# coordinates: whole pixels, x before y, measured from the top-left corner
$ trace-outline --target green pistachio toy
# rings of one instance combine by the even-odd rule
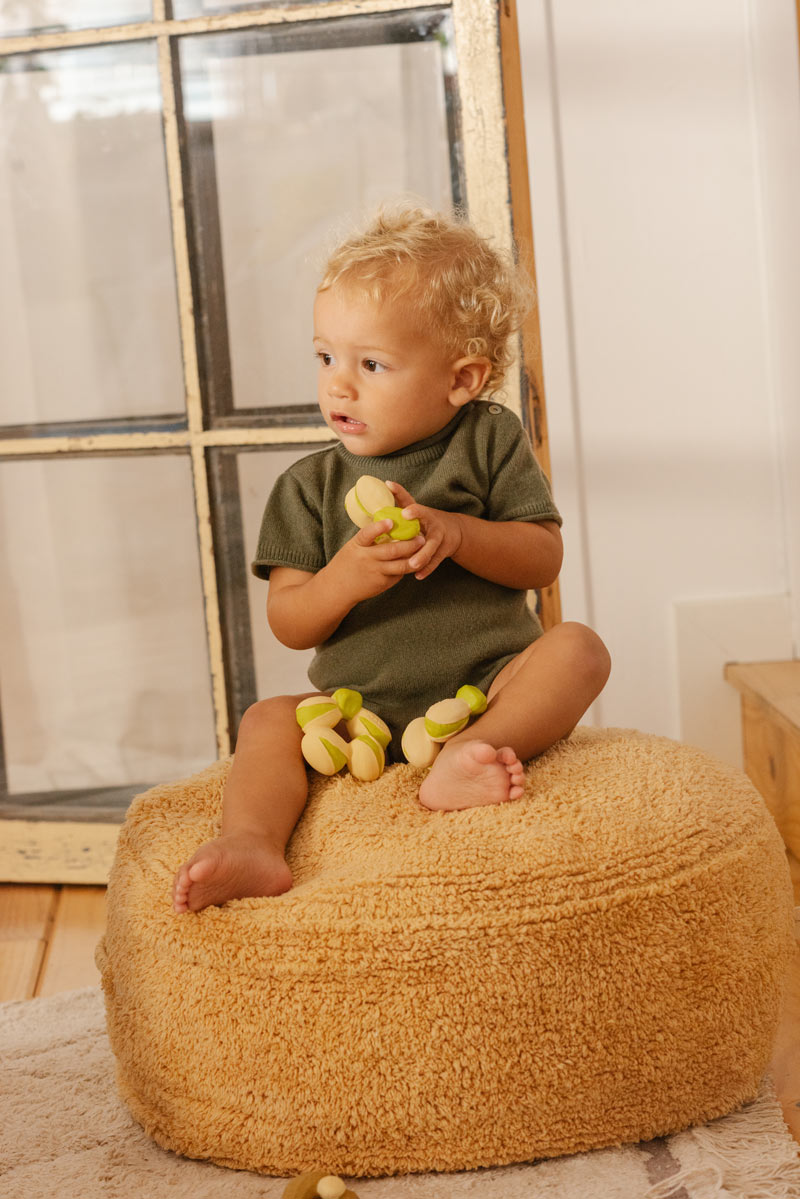
[[[394,495],[385,483],[373,476],[365,475],[359,478],[354,486],[346,495],[344,504],[346,512],[352,521],[361,528],[375,521],[391,519],[393,523],[392,529],[376,538],[376,542],[384,542],[390,540],[409,540],[417,536],[420,531],[419,520],[408,520],[402,516],[402,509],[396,506]]]
[[[356,1193],[349,1189],[340,1177],[327,1173],[323,1170],[312,1170],[304,1173],[290,1180],[283,1194],[283,1199],[358,1199]]]
[[[388,506],[377,510],[372,516],[375,521],[391,519],[393,523],[392,528],[385,533],[379,535],[376,539],[376,543],[392,540],[403,541],[412,539],[420,533],[420,522],[416,519],[409,520],[403,517],[401,508],[394,506]]]
[[[454,698],[440,701],[429,708],[425,714],[425,730],[434,742],[443,742],[462,730],[468,722],[471,715],[471,711],[468,704],[462,699]]]
[[[406,759],[411,765],[421,768],[431,767],[443,743],[465,728],[471,718],[481,714],[487,708],[487,698],[479,688],[466,683],[458,691],[456,697],[440,701],[429,707],[424,716],[416,718],[409,723],[402,736],[401,747]]]
[[[358,691],[348,688],[338,688],[331,697],[323,695],[310,697],[301,701],[296,708],[296,719],[303,732],[300,749],[304,759],[315,771],[327,776],[335,774],[347,766],[352,776],[361,781],[374,781],[384,772],[386,761],[386,750],[391,740],[391,731],[381,718],[363,706],[362,696]],[[344,722],[351,740],[347,741],[334,727]]]
[[[375,477],[368,475],[362,475],[345,497],[345,508],[350,519],[361,529],[374,520],[373,514],[380,508],[390,506],[395,503],[394,495],[386,484]]]

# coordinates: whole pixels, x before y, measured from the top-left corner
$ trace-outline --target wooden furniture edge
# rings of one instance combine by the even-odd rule
[[[791,659],[777,662],[729,663],[724,670],[724,678],[740,692],[742,746],[745,771],[763,798],[789,851],[800,859],[800,660]]]
[[[61,821],[29,821],[12,819],[0,821],[0,881],[15,883],[42,883],[103,885],[107,883],[121,825],[116,824]]]

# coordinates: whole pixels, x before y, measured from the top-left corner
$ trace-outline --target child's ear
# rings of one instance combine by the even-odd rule
[[[452,386],[448,398],[450,403],[455,407],[460,407],[476,397],[484,388],[491,372],[491,364],[489,359],[484,357],[464,357],[454,362],[452,366]]]

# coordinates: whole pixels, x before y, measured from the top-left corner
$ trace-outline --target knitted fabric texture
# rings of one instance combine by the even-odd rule
[[[316,1168],[356,1176],[498,1165],[651,1138],[727,1113],[754,1096],[771,1052],[792,945],[792,896],[783,845],[760,798],[744,775],[667,739],[616,730],[581,730],[529,766],[525,794],[519,801],[456,813],[429,813],[415,799],[422,772],[398,765],[373,784],[340,778],[317,780],[288,852],[295,886],[282,897],[243,900],[177,917],[171,910],[171,880],[179,864],[218,829],[226,762],[183,782],[156,788],[135,800],[122,833],[109,887],[109,928],[97,951],[120,1090],[135,1117],[159,1144],[191,1157],[278,1175]]]

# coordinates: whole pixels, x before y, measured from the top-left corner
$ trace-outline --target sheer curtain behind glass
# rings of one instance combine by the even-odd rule
[[[171,165],[182,176],[193,289],[191,297],[203,394],[203,430],[187,418],[173,242],[180,224],[171,211],[157,47],[152,39],[44,50],[0,59],[0,432],[25,451],[0,462],[0,709],[7,795],[13,801],[125,789],[189,773],[217,756],[210,669],[225,675],[232,732],[246,703],[262,695],[305,689],[308,656],[279,647],[265,620],[266,587],[248,572],[263,506],[277,473],[308,450],[307,426],[318,422],[310,308],[326,250],[379,202],[412,193],[445,210],[454,202],[453,42],[449,13],[431,10],[176,36],[172,61],[182,157]],[[141,0],[59,5],[42,2],[2,5],[0,35],[55,25],[78,29],[153,16]],[[226,658],[213,663],[214,634],[206,629],[209,566],[214,557]],[[204,521],[190,450],[211,478],[213,552],[197,535]],[[297,428],[297,442],[251,445],[248,431],[285,433],[281,423]],[[38,445],[67,434],[83,442],[68,453],[39,453]],[[110,435],[141,440],[100,453],[89,439]]]
[[[108,457],[76,454],[0,461],[0,697],[6,782],[10,797],[131,786],[185,773],[216,756],[191,477],[188,455]],[[183,387],[156,52],[153,42],[54,51],[3,59],[0,81],[0,422],[20,437],[70,422],[75,432],[101,430],[170,414],[178,425],[184,421]]]
[[[211,235],[218,239],[217,260],[208,263],[210,290],[224,285],[232,411],[315,403],[315,365],[311,350],[311,303],[327,248],[356,220],[385,200],[406,194],[422,196],[439,209],[452,206],[450,151],[444,89],[446,59],[441,39],[294,50],[269,32],[192,37],[181,41],[181,69],[191,179],[206,251]],[[213,408],[228,407],[217,397]],[[210,353],[222,353],[217,343]]]
[[[0,420],[6,425],[180,413],[183,408],[183,391],[161,123],[161,104],[155,44],[136,43],[23,55],[3,61],[0,82]]]

